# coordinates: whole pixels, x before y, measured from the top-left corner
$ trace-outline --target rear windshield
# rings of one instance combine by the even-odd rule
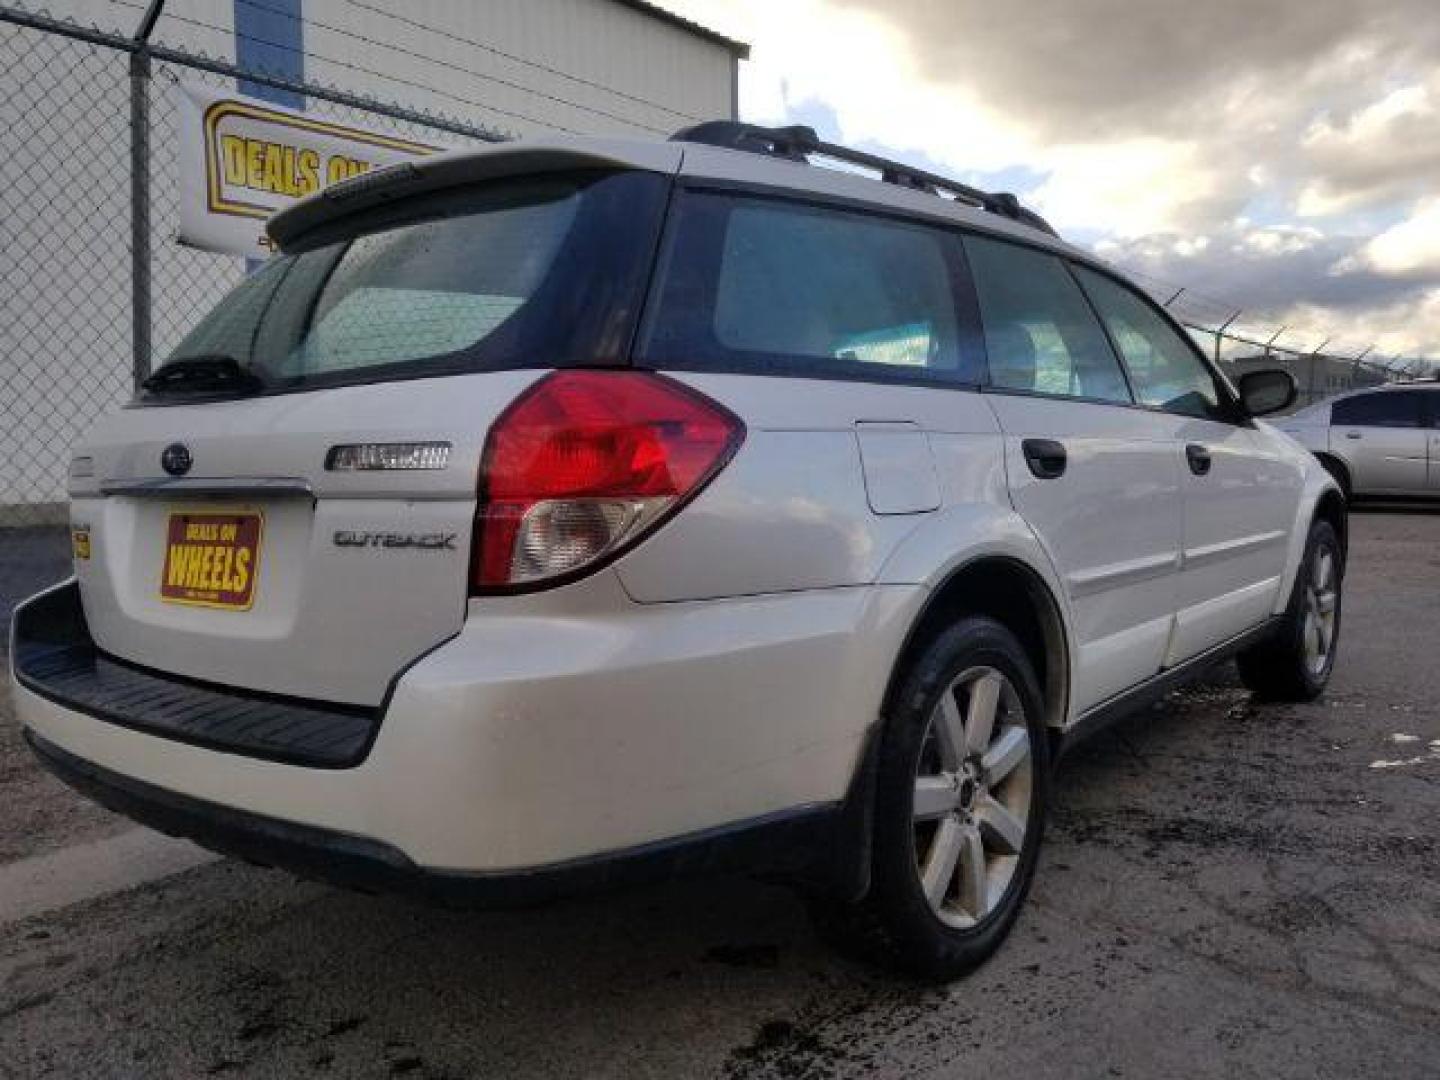
[[[622,361],[641,296],[663,204],[665,179],[649,173],[618,173],[516,179],[416,199],[375,213],[301,252],[276,256],[228,295],[175,349],[160,370],[179,361],[234,362],[266,390],[521,367],[556,367]],[[185,393],[186,380],[170,379],[165,394]]]
[[[642,349],[642,361],[654,366],[795,374],[851,375],[901,381],[980,382],[983,348],[963,327],[976,321],[957,317],[953,245],[945,232],[914,223],[785,200],[690,192],[681,201],[670,232],[656,307]]]

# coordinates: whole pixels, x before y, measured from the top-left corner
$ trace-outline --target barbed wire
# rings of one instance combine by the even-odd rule
[[[1440,362],[1421,357],[1409,357],[1381,351],[1376,343],[1348,341],[1336,334],[1319,328],[1269,321],[1262,312],[1251,313],[1241,304],[1201,292],[1137,268],[1121,266],[1125,273],[1143,287],[1183,325],[1192,330],[1241,347],[1260,350],[1262,355],[1279,353],[1299,357],[1317,356],[1354,364],[1385,375],[1410,376],[1433,372]]]

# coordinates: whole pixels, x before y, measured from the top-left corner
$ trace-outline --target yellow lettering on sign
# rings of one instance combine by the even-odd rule
[[[316,150],[282,143],[227,134],[220,137],[223,176],[227,184],[267,193],[298,197],[313,193],[321,188],[321,156]],[[366,172],[373,166],[368,162],[336,155],[328,160],[325,171],[327,184]]]
[[[249,565],[251,554],[250,550],[241,548],[235,552],[235,574],[233,580],[232,591],[239,593],[244,593],[250,578]]]
[[[283,164],[284,148],[278,144],[267,142],[264,146],[264,190],[275,193],[285,194],[285,185]]]
[[[317,152],[311,149],[303,149],[298,156],[299,182],[300,194],[304,195],[313,193],[319,189],[319,156]]]
[[[327,182],[332,184],[367,172],[372,168],[372,164],[366,161],[337,155],[329,159],[327,166]]]
[[[171,545],[168,563],[167,586],[174,587],[184,587],[188,575],[190,556],[194,549],[184,544]]]
[[[242,185],[245,181],[245,165],[246,141],[238,136],[230,135],[221,135],[222,162],[225,181],[230,184]]]
[[[263,183],[263,169],[264,143],[256,140],[245,140],[245,176],[244,185],[255,190],[264,190]]]

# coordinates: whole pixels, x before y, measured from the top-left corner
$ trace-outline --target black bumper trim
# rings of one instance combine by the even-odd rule
[[[365,758],[379,730],[382,709],[299,699],[256,691],[238,690],[153,670],[112,657],[101,650],[90,635],[75,581],[32,599],[16,610],[11,644],[15,677],[29,690],[60,705],[122,727],[210,749],[298,766],[333,769],[354,767]]]
[[[802,807],[615,852],[513,872],[471,873],[424,870],[391,844],[323,828],[294,823],[186,796],[115,772],[78,757],[26,728],[24,736],[41,763],[64,782],[108,808],[165,833],[190,839],[212,850],[305,877],[366,892],[406,894],[437,903],[479,907],[524,906],[568,896],[656,882],[675,877],[741,871],[827,885],[837,842],[843,828],[843,804]]]

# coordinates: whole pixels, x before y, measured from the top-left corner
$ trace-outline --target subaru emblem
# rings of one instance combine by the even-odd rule
[[[173,476],[181,476],[189,472],[193,463],[190,451],[183,443],[176,442],[171,444],[164,449],[161,455],[161,464],[165,471]]]

